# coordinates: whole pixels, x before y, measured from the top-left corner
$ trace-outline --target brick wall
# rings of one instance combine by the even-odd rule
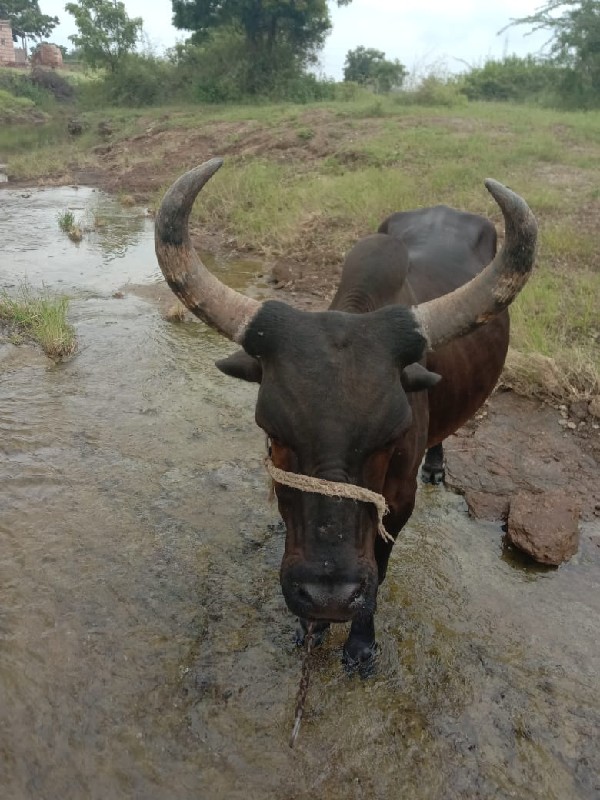
[[[4,20],[0,20],[0,64],[13,63],[15,62],[15,58],[12,34],[12,30],[10,22]]]

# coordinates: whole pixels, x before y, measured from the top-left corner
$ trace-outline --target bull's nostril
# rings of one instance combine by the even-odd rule
[[[362,599],[363,591],[362,587],[359,587],[352,592],[349,597],[349,602],[352,603],[357,601],[360,599]]]

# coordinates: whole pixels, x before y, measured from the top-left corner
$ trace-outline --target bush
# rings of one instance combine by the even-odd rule
[[[398,97],[398,102],[404,104],[411,104],[427,106],[437,106],[452,107],[466,105],[468,99],[461,92],[461,84],[454,78],[444,78],[434,75],[429,75],[422,79],[420,83],[412,90],[400,93]]]
[[[52,104],[52,94],[42,87],[34,83],[30,74],[20,72],[10,69],[0,69],[0,90],[7,92],[16,97],[28,99],[37,106],[46,107]]]
[[[72,101],[75,96],[75,88],[67,79],[54,70],[46,70],[39,66],[34,66],[32,70],[30,79],[33,85],[44,91],[49,93],[59,102],[65,102]]]
[[[463,76],[463,86],[461,90],[470,100],[509,101],[523,102],[540,100],[557,86],[562,77],[563,69],[548,61],[529,56],[523,58],[511,56],[500,60],[489,60],[480,68],[474,68]]]
[[[312,74],[287,75],[269,94],[269,99],[299,103],[335,100],[337,96],[335,80],[321,79]]]
[[[173,102],[174,66],[167,61],[146,55],[129,54],[121,58],[114,72],[104,74],[102,78],[82,84],[79,91],[83,107],[96,107],[100,105],[112,105],[138,107]]]
[[[222,33],[203,45],[188,43],[177,45],[170,53],[170,58],[175,68],[177,91],[182,98],[191,101],[213,103],[240,101],[244,94],[244,87],[247,82],[247,65],[236,49],[241,45],[239,38],[227,33]]]
[[[600,108],[600,75],[567,67],[562,70],[561,78],[556,87],[555,94],[550,96],[551,105],[571,110],[580,109],[590,110]]]
[[[199,45],[188,43],[176,46],[170,53],[170,58],[176,69],[177,92],[182,99],[210,103],[239,102],[248,99],[260,99],[300,103],[336,99],[336,86],[333,81],[323,80],[305,71],[303,67],[284,46],[280,47],[262,60],[256,57],[240,34],[233,30],[222,30],[212,36],[210,40]]]
[[[8,128],[9,125],[20,124],[38,124],[46,121],[47,115],[36,107],[33,101],[26,97],[18,97],[0,88],[0,123]]]

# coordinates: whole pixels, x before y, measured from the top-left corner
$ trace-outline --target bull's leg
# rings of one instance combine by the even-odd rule
[[[427,450],[424,462],[421,469],[421,474],[422,480],[426,483],[437,485],[443,482],[445,475],[443,445],[440,443],[431,447]]]
[[[343,663],[347,670],[351,672],[358,671],[362,677],[366,677],[373,673],[378,648],[375,639],[374,615],[368,615],[353,620],[348,637],[343,649]]]
[[[330,627],[330,622],[315,622],[313,625],[313,646],[316,647],[322,644],[325,638],[326,634]],[[299,646],[303,646],[308,630],[308,621],[302,618],[298,618],[299,625],[296,629],[294,642]]]

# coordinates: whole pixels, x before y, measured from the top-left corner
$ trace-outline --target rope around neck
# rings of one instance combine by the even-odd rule
[[[386,529],[383,523],[383,517],[389,510],[385,499],[382,495],[362,487],[353,484],[337,482],[285,471],[276,467],[268,455],[265,460],[265,465],[268,472],[273,481],[301,491],[317,493],[325,496],[345,498],[372,504],[376,507],[378,518],[378,532],[385,541],[394,542],[393,538]]]

